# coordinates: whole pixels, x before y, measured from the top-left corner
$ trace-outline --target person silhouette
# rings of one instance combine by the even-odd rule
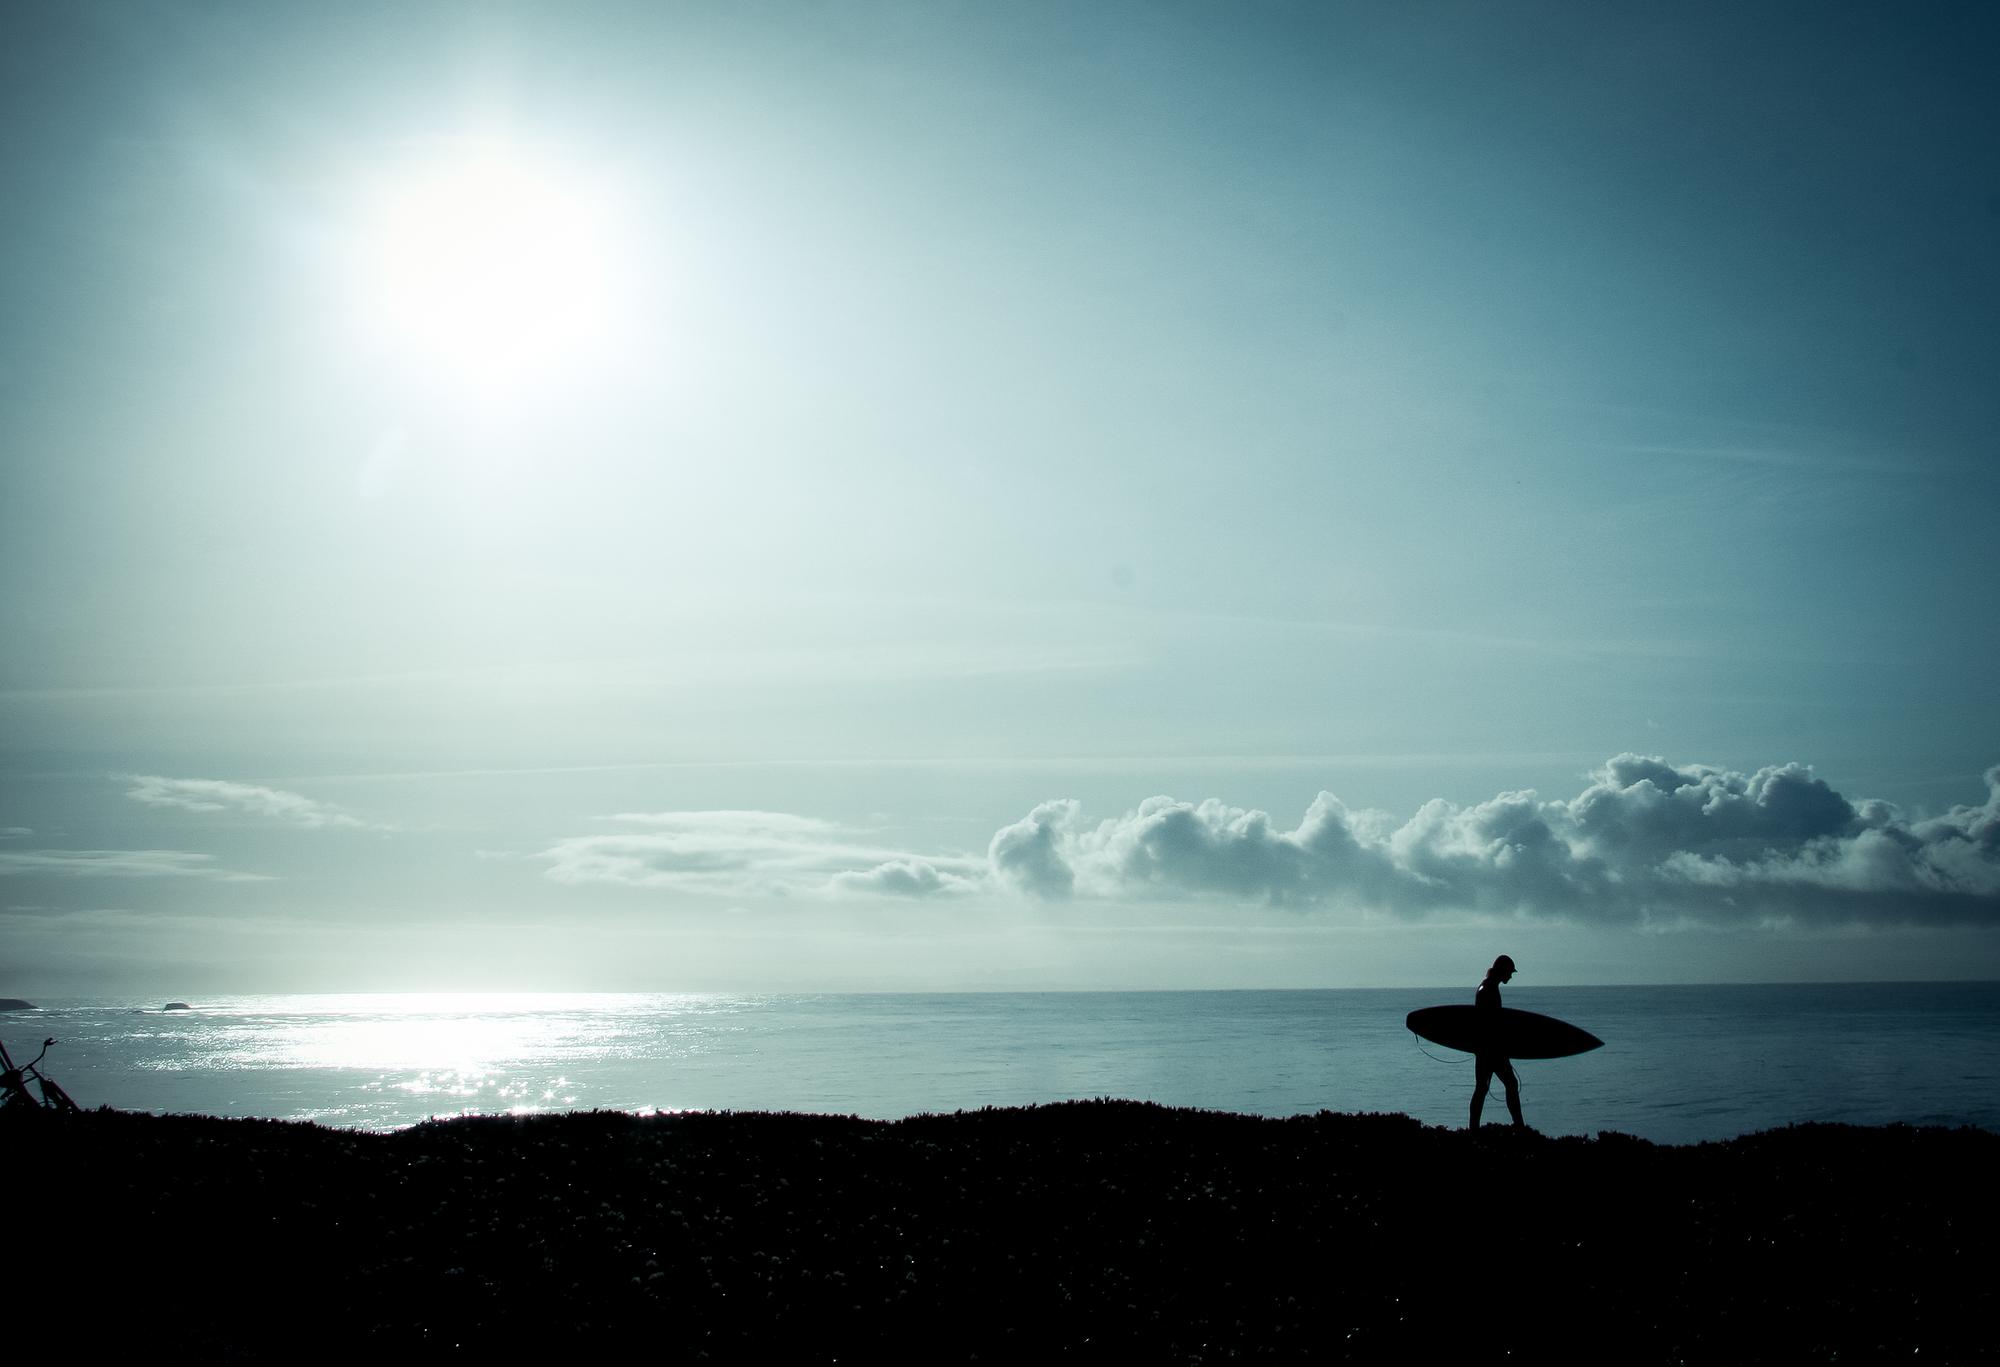
[[[1470,1106],[1470,1129],[1478,1129],[1491,1079],[1496,1075],[1501,1079],[1513,1125],[1524,1127],[1519,1097],[1518,1081],[1508,1057],[1482,1052],[1475,1055],[1476,1083]],[[1498,1012],[1502,1006],[1500,985],[1510,980],[1515,971],[1514,961],[1503,953],[1496,958],[1476,991],[1474,1004],[1477,1009]]]

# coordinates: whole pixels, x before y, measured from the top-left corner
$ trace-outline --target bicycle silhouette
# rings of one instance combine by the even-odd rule
[[[26,1065],[17,1069],[5,1048],[4,1043],[0,1043],[0,1110],[11,1112],[28,1110],[73,1113],[80,1109],[60,1086],[40,1071],[39,1066],[49,1050],[57,1041],[50,1037],[45,1039],[40,1053]],[[39,1099],[28,1089],[28,1078],[33,1078],[41,1094]]]

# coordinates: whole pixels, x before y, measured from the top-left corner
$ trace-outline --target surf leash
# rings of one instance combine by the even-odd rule
[[[1447,1059],[1433,1053],[1425,1046],[1425,1042],[1421,1036],[1412,1031],[1412,1036],[1420,1052],[1434,1061],[1455,1065],[1468,1060],[1473,1056],[1468,1055],[1463,1059],[1459,1060]]]

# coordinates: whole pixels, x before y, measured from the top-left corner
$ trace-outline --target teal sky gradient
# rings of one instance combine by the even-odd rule
[[[1503,947],[1538,981],[2000,976],[2000,643],[1989,586],[2000,507],[1998,16],[1987,6],[1202,5],[60,5],[7,15],[0,69],[0,991],[240,988],[1337,986],[1470,980]],[[387,347],[365,308],[370,196],[471,145],[497,145],[602,196],[613,339],[481,387],[452,358]]]

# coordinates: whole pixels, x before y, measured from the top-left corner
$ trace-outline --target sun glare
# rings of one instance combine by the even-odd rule
[[[511,144],[481,143],[403,170],[369,196],[360,253],[360,298],[369,330],[399,365],[419,367],[424,377],[490,390],[545,387],[605,359],[616,331],[622,265],[612,216],[598,186]]]

